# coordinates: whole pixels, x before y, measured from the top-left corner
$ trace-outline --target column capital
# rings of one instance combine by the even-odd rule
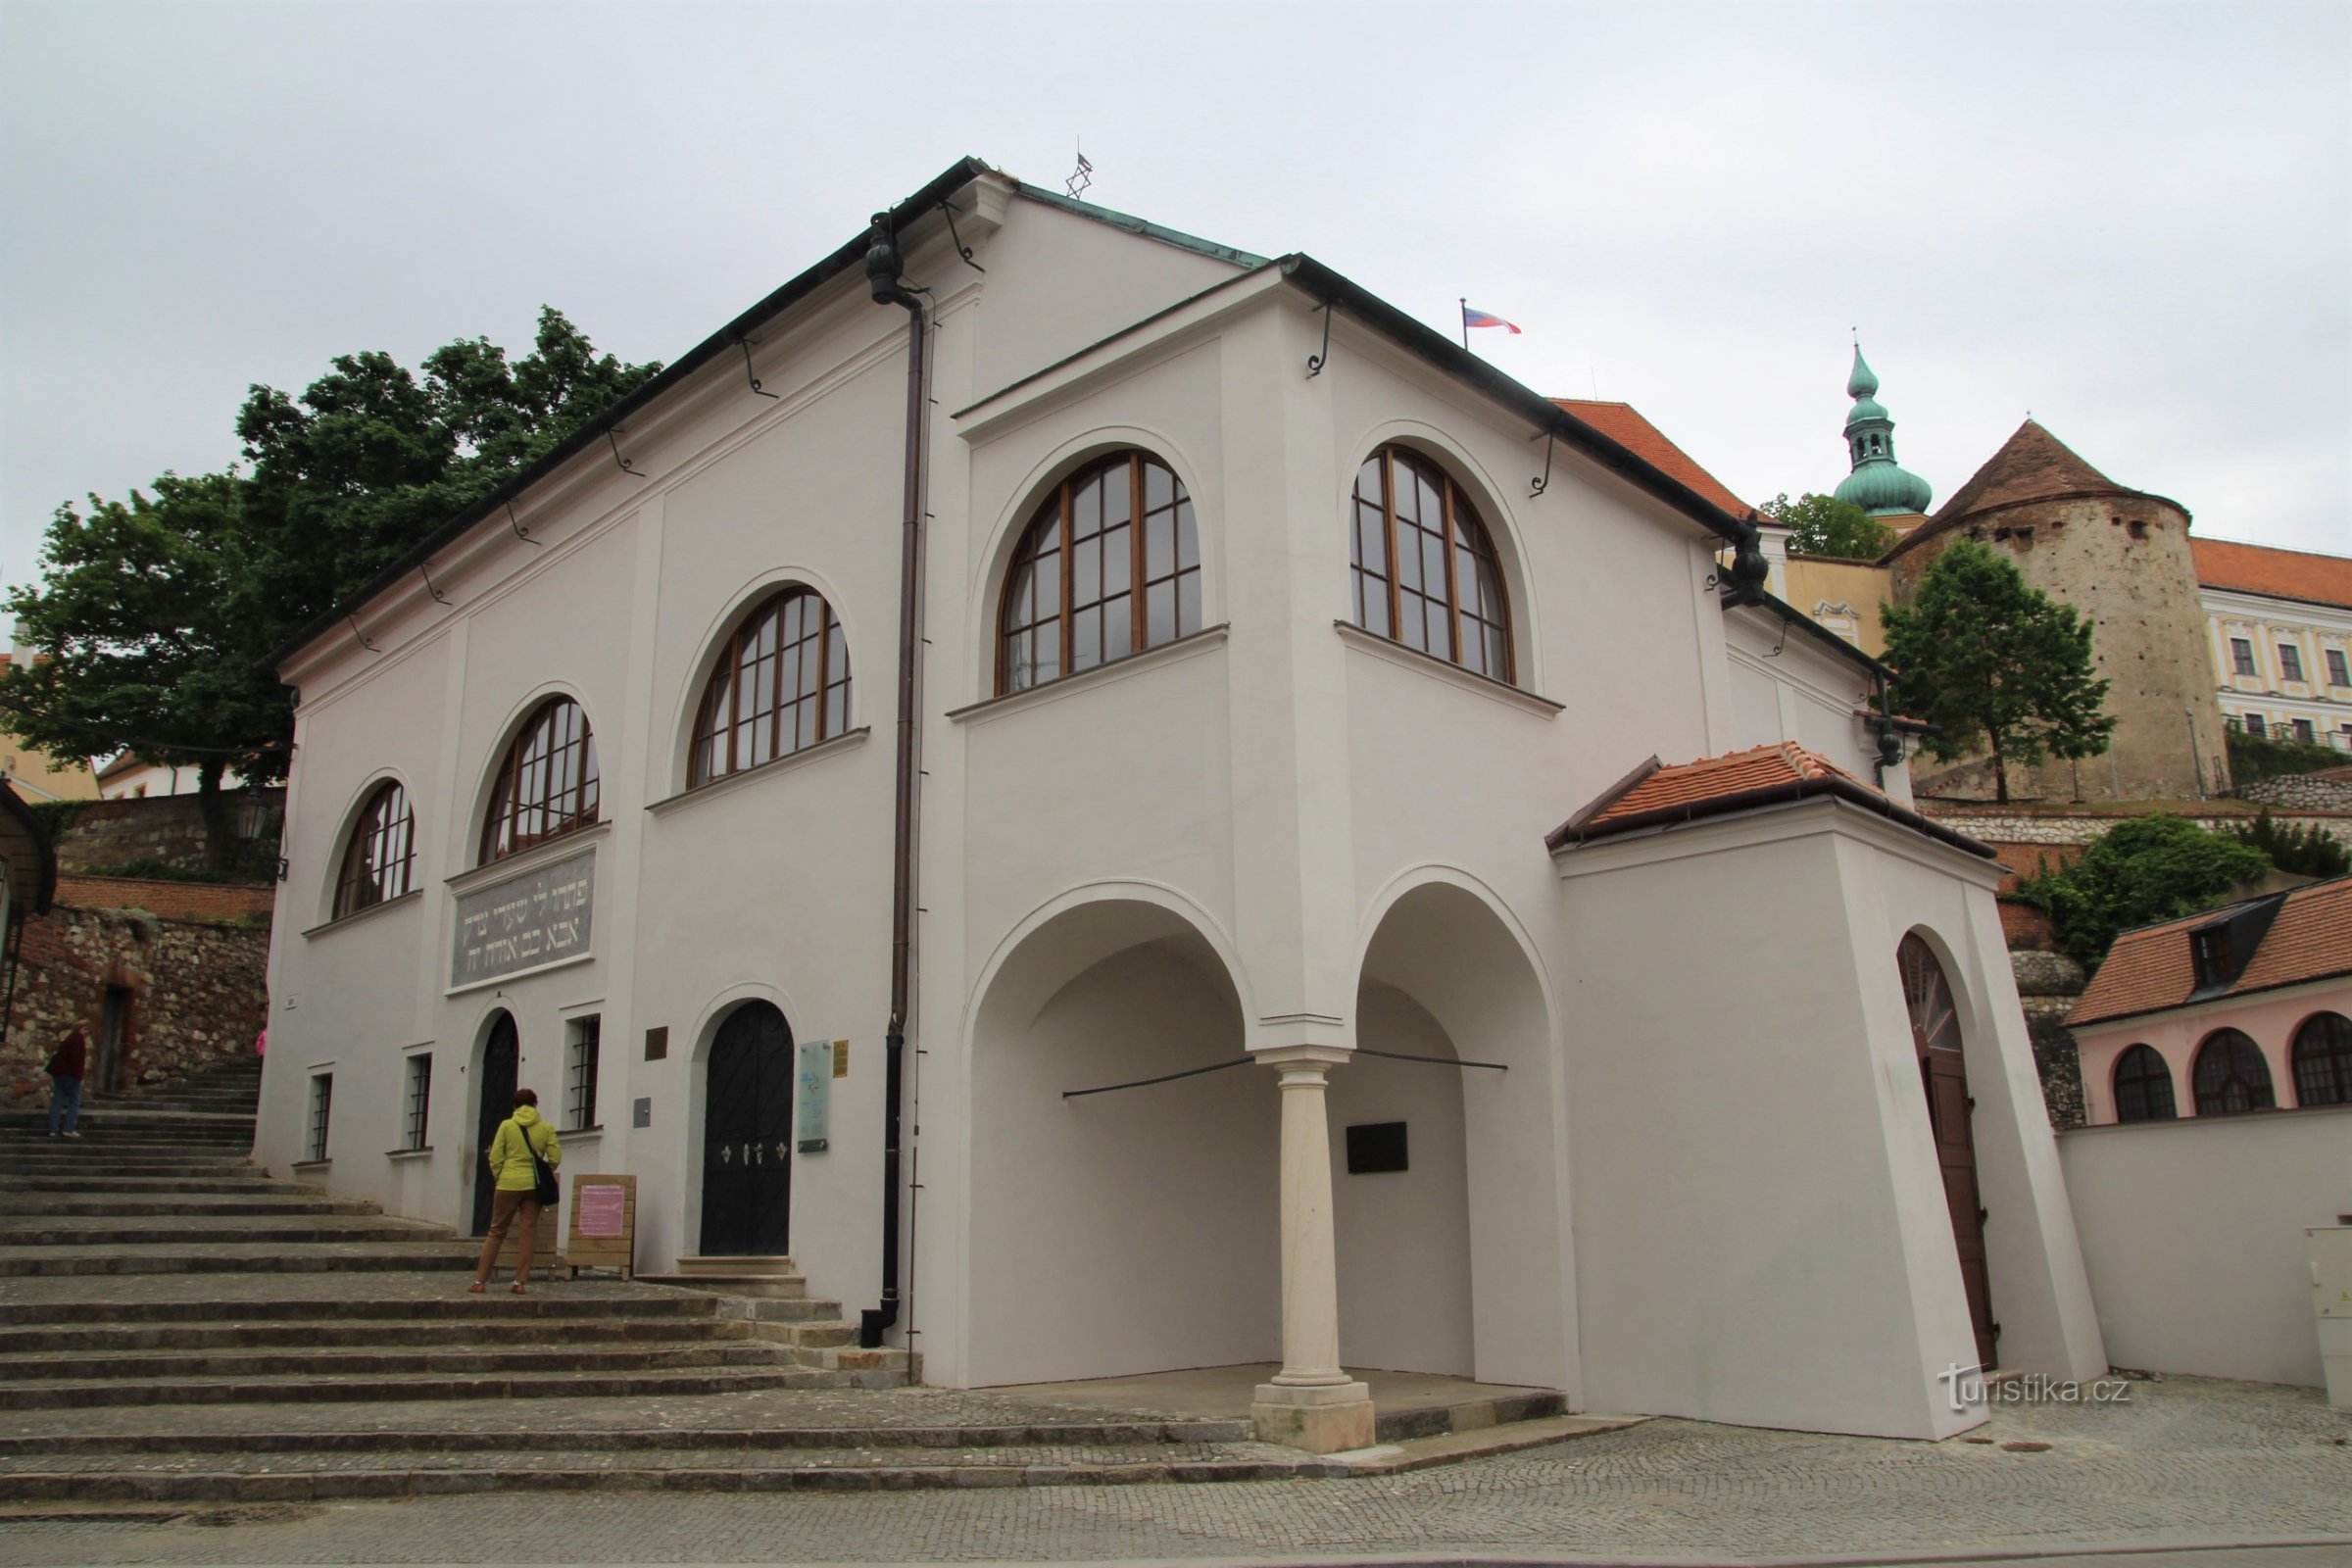
[[[1263,1048],[1250,1053],[1256,1061],[1286,1073],[1313,1069],[1317,1077],[1330,1068],[1345,1064],[1355,1054],[1351,1048],[1325,1044],[1301,1044]]]

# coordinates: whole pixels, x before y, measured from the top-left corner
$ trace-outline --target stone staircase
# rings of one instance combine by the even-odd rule
[[[698,1259],[658,1283],[545,1277],[527,1297],[464,1292],[477,1243],[267,1174],[249,1161],[259,1071],[242,1063],[186,1083],[85,1103],[79,1140],[47,1139],[41,1111],[0,1112],[0,1505],[372,1496],[433,1491],[617,1486],[822,1490],[1326,1474],[1320,1460],[1250,1441],[1246,1423],[1145,1416],[915,1388],[905,1350],[861,1350],[839,1303],[812,1298],[789,1259]]]

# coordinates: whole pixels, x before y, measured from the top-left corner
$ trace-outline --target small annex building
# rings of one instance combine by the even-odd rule
[[[788,1251],[818,1293],[861,1304],[868,1342],[918,1346],[927,1382],[959,1388],[1273,1361],[1259,1430],[1325,1451],[1370,1441],[1364,1367],[1564,1390],[1572,1406],[1927,1438],[1981,1422],[1951,1374],[1986,1363],[2080,1379],[2106,1366],[2000,929],[1989,852],[1914,814],[1880,666],[1767,593],[1754,523],[1586,417],[1533,393],[1311,258],[1252,256],[1069,199],[962,161],[424,543],[279,656],[298,699],[260,1154],[400,1213],[463,1224],[478,1216],[481,1141],[517,1075],[554,1106],[572,1169],[635,1174],[639,1264]]]

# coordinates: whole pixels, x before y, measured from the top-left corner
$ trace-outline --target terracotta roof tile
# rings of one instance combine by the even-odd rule
[[[2234,996],[2352,972],[2352,877],[2342,877],[2290,891],[2239,977],[2223,995]],[[2067,1020],[2075,1026],[2167,1009],[2184,1004],[2196,987],[2188,932],[2224,911],[2214,909],[2122,934]]]
[[[2265,596],[2352,608],[2352,559],[2272,548],[2230,541],[2192,537],[2190,542],[2198,580],[2202,586]]]
[[[2112,491],[2121,488],[2030,417],[1935,514],[1936,519],[1954,518],[1999,506],[2084,491]]]
[[[1852,776],[1817,755],[1789,742],[1661,768],[1642,780],[1583,825],[1592,829],[1657,810],[1700,807],[1804,779]]]
[[[1630,405],[1622,403],[1554,398],[1553,403],[1682,483],[1736,517],[1754,510],[1735,495]]]

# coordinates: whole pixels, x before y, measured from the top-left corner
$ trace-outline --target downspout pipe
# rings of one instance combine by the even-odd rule
[[[860,1310],[859,1346],[876,1349],[900,1317],[901,1172],[906,1033],[911,989],[914,900],[913,835],[916,805],[916,708],[918,681],[922,499],[921,478],[926,324],[924,302],[900,279],[903,264],[889,213],[874,214],[864,268],[874,302],[903,306],[908,314],[896,751],[891,982],[885,1061],[881,1289],[879,1305]]]

